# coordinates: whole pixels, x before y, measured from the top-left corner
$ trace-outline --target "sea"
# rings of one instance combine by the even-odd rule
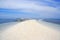
[[[51,19],[43,19],[43,21],[51,23],[58,24],[60,25],[60,19],[55,19],[49,18]]]
[[[43,21],[52,23],[56,24],[60,24],[60,19],[42,19]],[[1,17],[0,22],[0,24],[12,22],[16,22],[18,19],[2,19]],[[37,20],[36,18],[35,20]],[[40,18],[39,20],[41,20]]]
[[[17,20],[15,19],[0,19],[0,24],[12,22],[15,22]]]

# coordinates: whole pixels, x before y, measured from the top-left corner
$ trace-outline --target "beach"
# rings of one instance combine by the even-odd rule
[[[25,20],[27,21],[20,22],[14,23],[16,24],[12,23],[14,24],[11,23],[8,25],[9,24],[5,24],[9,26],[6,26],[9,28],[4,29],[2,28],[3,31],[1,31],[1,38],[0,39],[3,40],[60,40],[60,25],[53,24],[51,23],[47,23],[43,21],[31,20]],[[10,25],[11,24],[13,25]]]

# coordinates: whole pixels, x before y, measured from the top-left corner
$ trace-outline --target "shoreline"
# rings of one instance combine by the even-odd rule
[[[51,25],[46,25],[46,23],[45,23],[41,21],[42,22],[38,22],[35,20],[25,20],[27,21],[17,23],[8,27],[7,29],[2,31],[1,36],[1,40],[41,40],[39,39],[43,40],[47,39],[45,40],[59,40],[60,39],[59,36],[60,32],[59,31],[49,27],[47,27]],[[44,24],[45,24],[45,25],[44,26]],[[52,25],[52,27],[53,27],[53,26]]]

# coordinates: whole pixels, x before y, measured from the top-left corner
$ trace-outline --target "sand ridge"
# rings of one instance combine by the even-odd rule
[[[35,20],[29,20],[22,22],[15,25],[5,30],[2,34],[2,40],[60,40],[59,36],[60,36],[59,32],[44,25],[40,23],[39,23]]]

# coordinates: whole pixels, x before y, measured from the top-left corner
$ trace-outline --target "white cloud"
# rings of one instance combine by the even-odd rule
[[[45,2],[41,2],[39,3],[35,1],[31,1],[23,0],[16,1],[18,0],[13,1],[15,0],[6,0],[4,1],[0,1],[0,8],[2,8],[13,9],[17,9],[24,12],[25,12],[38,13],[40,13],[40,15],[44,15],[42,14],[46,15],[50,15],[50,16],[55,14],[56,13],[60,13],[58,9],[58,8],[53,7],[49,6],[45,6],[47,5],[43,3]]]

